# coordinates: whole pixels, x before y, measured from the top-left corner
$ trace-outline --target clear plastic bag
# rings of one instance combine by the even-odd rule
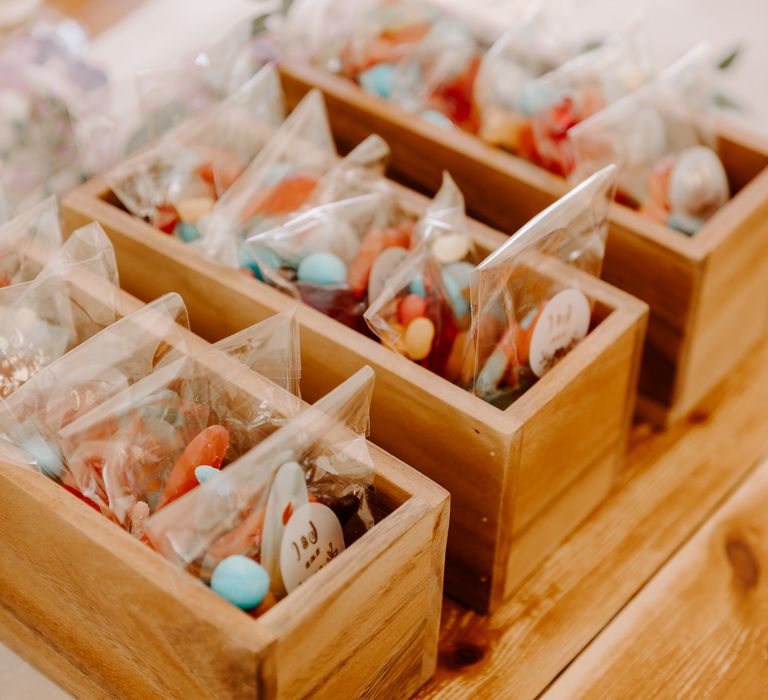
[[[705,108],[711,96],[715,61],[709,44],[700,44],[663,72],[651,83],[574,127],[569,133],[575,164],[572,180],[579,182],[612,161],[618,165],[618,200],[651,218],[692,236],[730,197],[727,174],[717,155],[714,125]]]
[[[152,372],[158,366],[188,353],[186,329],[189,325],[186,307],[178,294],[172,293],[162,297],[110,325],[47,366],[0,404],[0,435],[26,452],[25,463],[61,483],[70,490],[76,490],[76,485],[62,456],[59,433],[65,427],[111,397],[121,392]]]
[[[466,336],[470,321],[469,290],[471,273],[479,259],[468,229],[463,196],[451,177],[445,172],[442,186],[415,227],[413,253],[402,257],[398,267],[383,276],[386,281],[379,294],[372,298],[364,317],[372,331],[384,344],[444,376],[458,378],[456,364],[461,358],[454,358],[451,353],[457,336]]]
[[[524,226],[474,270],[471,277],[471,302],[472,324],[465,348],[463,384],[472,388],[475,394],[501,408],[505,408],[547,372],[587,334],[590,328],[593,302],[574,282],[563,282],[545,272],[542,266],[548,258],[553,258],[595,276],[599,276],[603,260],[607,230],[607,215],[615,184],[615,166],[608,166],[570,192]]]
[[[259,562],[268,575],[272,601],[287,594],[330,561],[374,524],[370,504],[373,488],[373,466],[365,438],[369,425],[369,410],[374,378],[372,369],[365,367],[314,405],[307,408],[278,431],[205,484],[148,519],[146,530],[150,543],[166,558],[189,569],[221,594],[216,573],[233,557],[246,557]],[[241,607],[261,612],[260,601],[240,602]]]
[[[60,433],[62,452],[79,491],[99,506],[104,513],[139,537],[146,517],[195,487],[204,477],[197,468],[205,466],[217,469],[242,455],[299,411],[298,392],[300,368],[298,329],[292,314],[280,314],[211,346],[169,362],[65,427]]]
[[[270,229],[306,204],[321,179],[337,162],[337,156],[321,92],[313,89],[296,107],[237,181],[219,200],[211,213],[200,225],[201,239],[199,244],[206,254],[232,267],[247,266],[247,261],[240,261],[243,240],[248,234]]]
[[[529,126],[519,134],[518,154],[559,175],[568,175],[574,168],[574,159],[567,132],[581,121],[597,113],[613,102],[636,89],[650,77],[650,70],[641,39],[627,40],[616,38],[593,50],[574,58],[553,71],[525,83],[519,97],[521,110],[529,121]]]
[[[307,304],[351,327],[364,331],[366,327],[362,319],[371,291],[374,295],[388,271],[380,267],[374,274],[373,267],[384,250],[389,251],[385,257],[394,255],[393,260],[399,261],[410,247],[413,224],[392,199],[379,191],[315,207],[291,219],[281,227],[250,237],[245,245],[250,258],[260,262],[258,269],[266,280],[300,298]]]
[[[42,270],[45,262],[43,258],[46,253],[52,253],[61,247],[62,238],[57,201],[54,197],[50,197],[0,227],[0,288],[33,280]]]
[[[222,196],[256,156],[282,120],[284,112],[283,98],[278,77],[273,67],[267,66],[223,101],[178,128],[154,146],[113,169],[106,177],[108,185],[130,212],[148,220],[163,231],[191,242],[199,237],[198,224],[213,208],[217,198]]]
[[[111,244],[99,225],[94,223],[76,231],[51,258],[44,249],[39,259],[44,268],[33,280],[0,288],[0,397],[6,398],[42,368],[116,320],[119,289],[116,262]]]
[[[574,27],[575,14],[571,0],[547,0],[536,3],[506,31],[499,37],[484,55],[475,83],[474,97],[481,118],[480,137],[491,144],[517,152],[528,122],[523,111],[523,90],[528,81],[548,73],[579,54],[580,48]]]

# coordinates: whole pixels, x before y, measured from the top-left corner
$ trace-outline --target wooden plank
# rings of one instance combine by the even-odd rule
[[[615,490],[605,503],[562,545],[511,599],[490,616],[478,616],[447,600],[444,607],[438,670],[434,679],[415,697],[422,699],[437,698],[456,700],[468,697],[533,698],[540,694],[673,554],[681,546],[768,450],[768,424],[765,420],[765,398],[768,393],[768,339],[755,349],[691,419],[666,432],[652,432],[646,424],[636,426],[631,450]]]
[[[764,614],[768,606],[768,586],[765,573],[768,565],[768,462],[764,462],[610,625],[600,635],[543,697],[547,700],[562,698],[657,698],[661,688],[665,697],[764,699],[768,694],[768,665],[764,662],[768,642]]]

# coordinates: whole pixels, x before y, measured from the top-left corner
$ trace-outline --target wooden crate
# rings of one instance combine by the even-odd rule
[[[623,452],[634,403],[638,367],[647,314],[646,305],[602,282],[550,260],[548,273],[563,278],[576,277],[595,301],[594,330],[573,352],[504,412],[312,308],[300,304],[296,313],[302,330],[303,395],[312,402],[366,363],[375,369],[376,381],[372,412],[372,440],[447,488],[452,496],[446,575],[447,592],[480,610],[493,610],[606,495]],[[297,301],[232,269],[224,268],[175,238],[163,234],[120,208],[102,180],[97,178],[71,193],[63,202],[66,227],[72,230],[86,220],[99,220],[114,243],[124,288],[147,301],[175,288],[185,297],[195,331],[213,341],[280,311],[297,306]],[[490,251],[504,241],[503,236],[474,221],[472,229],[478,248]],[[426,199],[400,186],[400,201],[415,213],[424,209]]]
[[[622,205],[613,204],[603,279],[649,303],[650,309],[647,338],[641,370],[639,408],[643,416],[659,424],[668,424],[690,413],[713,387],[725,378],[765,331],[768,297],[768,142],[725,122],[718,127],[718,150],[726,168],[735,196],[692,239],[653,221]],[[328,105],[332,128],[341,150],[345,152],[371,132],[380,134],[390,145],[393,154],[391,171],[396,178],[429,194],[438,190],[443,169],[449,170],[464,193],[470,211],[480,219],[509,234],[566,192],[567,182],[526,161],[503,152],[464,132],[440,129],[390,103],[370,95],[347,80],[311,66],[288,64],[280,68],[289,106],[293,106],[312,86],[322,90]]]
[[[375,469],[376,521],[374,527],[327,566],[257,620],[243,613],[44,476],[5,462],[0,467],[0,639],[78,697],[310,698],[384,698],[409,696],[432,675],[435,667],[448,517],[448,493],[398,460],[371,444]],[[235,391],[257,401],[266,380],[238,365]],[[136,308],[139,302],[124,295],[120,304],[123,314]]]

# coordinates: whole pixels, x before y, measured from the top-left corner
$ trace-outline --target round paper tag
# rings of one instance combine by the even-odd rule
[[[529,356],[529,363],[535,375],[540,378],[556,363],[561,354],[568,351],[572,345],[582,339],[588,332],[591,313],[588,299],[580,290],[569,288],[558,293],[545,305],[535,325],[531,338]]]
[[[345,548],[341,524],[332,510],[321,503],[309,502],[295,511],[284,529],[280,552],[280,568],[284,586],[289,593],[337,556]]]

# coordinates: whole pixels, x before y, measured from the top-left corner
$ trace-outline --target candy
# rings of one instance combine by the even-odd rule
[[[200,238],[200,234],[197,226],[191,223],[179,222],[174,229],[174,235],[186,243],[192,242]]]
[[[468,262],[456,262],[446,266],[444,270],[444,274],[450,275],[456,282],[460,290],[469,289],[471,276],[474,266]]]
[[[383,289],[387,280],[398,266],[406,259],[408,252],[405,247],[395,246],[383,250],[376,258],[371,269],[368,279],[368,299],[369,303],[373,302],[379,295]]]
[[[297,272],[298,279],[302,282],[323,285],[336,285],[343,284],[347,278],[347,268],[344,262],[336,255],[326,252],[317,252],[309,255],[303,259],[299,265]]]
[[[220,562],[214,570],[211,580],[211,589],[238,607],[244,610],[251,610],[259,605],[265,598],[269,592],[270,578],[267,572],[261,565],[245,556],[233,555]]]
[[[470,241],[466,235],[458,233],[449,233],[437,238],[431,245],[431,251],[434,256],[443,266],[463,260],[468,254],[470,250]]]
[[[268,248],[259,246],[260,247],[241,247],[239,254],[239,263],[241,267],[246,268],[253,273],[255,278],[264,282],[265,278],[262,268],[265,267],[275,270],[279,269],[281,265],[280,257],[272,250]]]
[[[394,65],[383,63],[368,69],[359,74],[358,79],[361,85],[365,91],[385,99],[389,97],[391,88],[392,78],[395,69]]]
[[[462,291],[455,279],[443,269],[443,282],[455,315],[459,319],[469,314],[469,303],[463,295]]]
[[[398,319],[403,326],[407,326],[416,318],[425,316],[427,306],[426,301],[423,297],[416,294],[409,294],[402,299],[398,306]]]
[[[454,124],[450,119],[441,112],[435,109],[428,109],[421,112],[421,116],[425,121],[445,129],[454,129]]]
[[[412,320],[406,328],[404,338],[405,349],[409,357],[416,361],[420,361],[426,358],[430,354],[435,334],[435,327],[432,321],[425,317],[420,317]]]
[[[670,173],[668,194],[671,212],[689,219],[707,219],[729,199],[729,186],[726,173],[718,156],[709,148],[701,146],[688,149],[680,154]]]
[[[467,331],[460,331],[456,336],[446,363],[445,376],[449,381],[458,382],[461,378],[464,365],[464,359],[467,352],[467,344],[469,336]]]
[[[303,175],[297,175],[291,177],[287,177],[264,192],[258,192],[251,202],[243,208],[242,221],[246,222],[255,216],[261,214],[268,216],[280,216],[292,213],[302,206],[317,185],[317,179]]]
[[[212,197],[208,196],[202,196],[198,197],[193,197],[185,199],[177,203],[176,209],[182,222],[189,224],[197,224],[200,220],[211,212],[214,206],[214,201]]]
[[[366,289],[374,263],[385,249],[397,247],[405,249],[409,247],[412,226],[409,222],[399,226],[382,229],[374,229],[368,232],[361,243],[349,269],[348,284],[353,291],[360,294]],[[392,259],[403,258],[402,254],[398,253]]]
[[[157,507],[158,509],[193,489],[199,484],[195,474],[195,469],[201,465],[210,465],[217,469],[221,466],[229,446],[229,432],[224,426],[214,425],[204,429],[189,443],[171,471]]]
[[[195,477],[200,484],[202,484],[219,474],[220,474],[220,470],[213,467],[209,465],[201,465],[196,467],[194,471]]]
[[[152,220],[152,225],[167,234],[172,234],[176,226],[180,221],[176,208],[169,204],[160,204],[155,208]]]
[[[254,617],[258,617],[262,615],[277,604],[277,600],[274,594],[270,591],[269,591],[262,602],[255,608],[247,612]]]

